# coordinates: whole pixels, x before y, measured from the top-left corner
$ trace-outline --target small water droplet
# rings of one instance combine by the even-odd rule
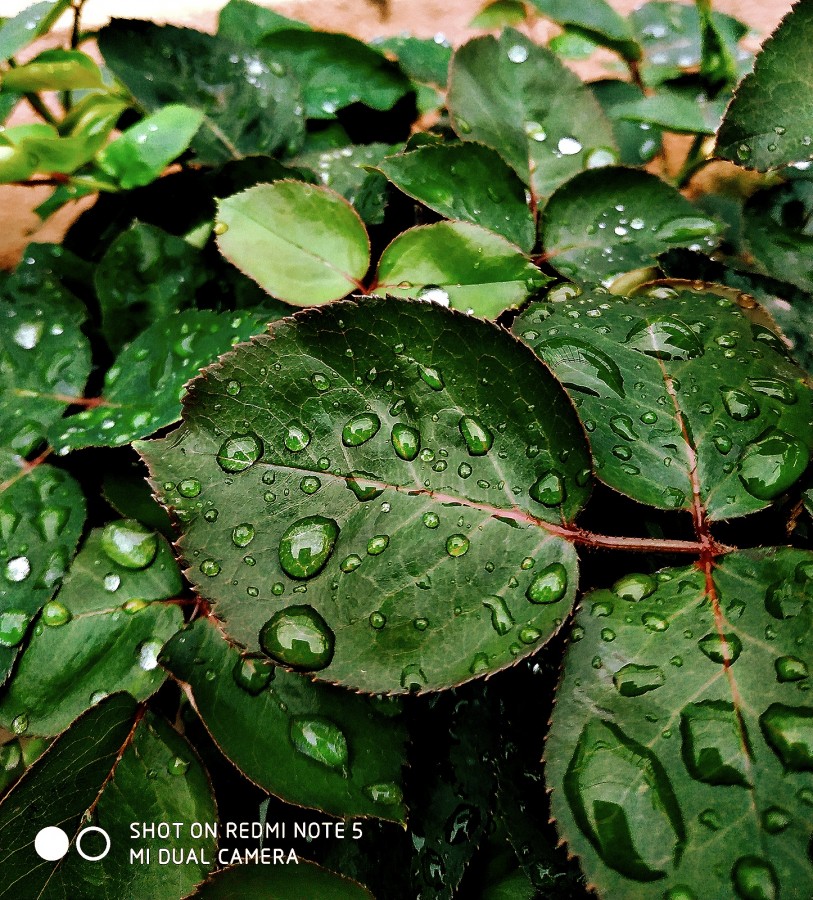
[[[618,670],[613,677],[613,684],[620,695],[627,697],[637,697],[661,687],[665,682],[665,677],[661,668],[657,666],[644,666],[630,663]]]

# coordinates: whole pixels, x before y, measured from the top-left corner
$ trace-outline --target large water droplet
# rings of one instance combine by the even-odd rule
[[[552,507],[560,505],[564,500],[566,493],[565,484],[560,474],[554,470],[542,473],[530,488],[529,493],[532,498],[545,506]]]
[[[484,606],[491,611],[491,624],[494,630],[501,636],[510,631],[514,624],[514,619],[504,599],[496,595],[485,598],[482,602]]]
[[[419,376],[432,390],[439,391],[443,389],[444,385],[444,381],[441,372],[437,369],[428,366],[424,366],[419,364],[418,367]]]
[[[296,717],[291,720],[289,733],[292,744],[298,752],[329,768],[344,771],[348,762],[348,747],[345,735],[336,725],[325,719]]]
[[[50,627],[59,627],[65,624],[71,620],[72,615],[68,608],[57,600],[51,600],[43,607],[41,615],[41,621],[46,625]],[[2,616],[0,616],[0,621],[2,621]]]
[[[101,547],[110,560],[127,569],[143,569],[150,565],[157,554],[158,542],[156,534],[135,520],[127,519],[107,524],[102,532]]]
[[[334,520],[319,516],[309,516],[295,522],[284,532],[279,545],[279,561],[283,571],[291,577],[297,579],[307,579],[312,577],[323,569],[333,551],[339,532],[339,526]]]
[[[24,637],[30,620],[29,614],[22,610],[11,609],[0,613],[0,646],[7,647],[15,647],[20,644]]]
[[[743,900],[777,900],[779,893],[778,881],[772,865],[759,857],[749,855],[739,858],[732,868],[731,877],[733,885],[738,896]]]
[[[719,634],[715,632],[706,635],[698,641],[698,646],[705,656],[713,662],[723,664],[727,659],[730,665],[737,661],[742,650],[742,644],[740,638],[734,633]]]
[[[657,666],[645,666],[629,663],[617,671],[613,677],[613,682],[616,689],[623,697],[636,697],[661,687],[665,682],[665,677],[661,668]]]
[[[531,602],[537,604],[546,604],[560,601],[565,595],[568,583],[567,571],[564,565],[557,562],[549,565],[537,573],[530,583],[526,591],[526,598]]]
[[[786,383],[778,379],[770,378],[752,378],[748,377],[749,386],[755,391],[777,400],[786,405],[794,405],[797,401],[797,396],[794,390]]]
[[[7,580],[13,583],[23,582],[30,574],[31,570],[31,565],[29,559],[24,556],[17,556],[8,560],[5,566],[5,576]]]
[[[626,342],[631,348],[647,355],[663,360],[683,360],[695,358],[703,355],[703,347],[697,336],[687,324],[673,316],[663,316],[639,323],[628,334]]]
[[[225,440],[218,452],[216,459],[222,470],[231,474],[243,472],[256,463],[263,453],[263,442],[256,434],[250,432],[242,434],[233,434]]]
[[[609,424],[612,431],[619,436],[629,441],[633,441],[638,439],[638,435],[634,428],[634,424],[631,418],[623,413],[612,417]]]
[[[392,428],[391,435],[391,439],[393,447],[397,455],[402,459],[406,461],[413,461],[417,456],[421,447],[421,436],[419,430],[403,423],[396,423]]]
[[[298,453],[305,449],[309,444],[311,440],[311,435],[301,423],[297,422],[290,422],[287,426],[284,442],[285,447],[293,453]]]
[[[310,606],[296,605],[278,611],[263,626],[259,635],[259,642],[263,651],[273,659],[292,668],[307,671],[321,670],[328,666],[333,658],[335,638],[333,633],[321,615]]]
[[[786,655],[775,660],[775,669],[778,681],[782,683],[793,682],[802,680],[808,677],[809,673],[807,664],[802,660],[797,657]]]
[[[242,548],[247,546],[255,537],[255,527],[249,523],[242,523],[234,527],[232,534],[232,540],[235,545]]]
[[[796,707],[774,702],[760,717],[760,725],[766,741],[778,756],[786,770],[798,772],[805,771],[813,771],[813,707]]]
[[[805,446],[796,438],[782,431],[772,429],[767,434],[744,448],[739,461],[739,479],[751,495],[762,500],[771,500],[789,488],[803,473],[808,466],[809,455]]]
[[[598,396],[605,394],[608,388],[620,397],[625,397],[623,378],[617,365],[606,353],[578,339],[562,337],[546,341],[534,348],[540,353],[547,364],[555,371],[557,378],[567,386]]]
[[[252,696],[257,696],[270,684],[274,673],[273,665],[269,660],[252,657],[240,657],[235,663],[232,672],[235,683]]]
[[[180,481],[177,486],[178,493],[182,496],[189,499],[198,496],[201,492],[202,487],[200,480],[193,478],[188,478]]]
[[[583,728],[564,778],[564,792],[576,820],[606,865],[628,877],[647,882],[661,878],[679,855],[687,836],[678,803],[666,772],[650,749],[628,737],[614,724],[600,720],[593,720]]]
[[[458,427],[466,445],[469,455],[474,456],[482,456],[488,453],[493,443],[493,436],[490,430],[477,418],[470,416],[462,416],[458,423]]]
[[[152,671],[156,669],[158,665],[158,658],[163,646],[163,641],[152,639],[141,643],[137,649],[138,664],[143,671]]]
[[[453,534],[448,537],[446,543],[446,551],[449,556],[458,557],[465,555],[468,551],[470,546],[470,541],[464,534]]]
[[[755,399],[749,394],[743,390],[730,388],[721,387],[720,391],[724,407],[731,418],[736,421],[746,421],[754,418],[759,415],[759,407]]]
[[[354,417],[347,422],[342,431],[342,442],[347,446],[358,446],[362,445],[374,437],[382,426],[379,417],[373,413],[365,412]]]
[[[632,602],[638,602],[650,596],[656,589],[657,585],[655,579],[648,575],[643,573],[632,573],[616,581],[612,589],[615,594],[622,599]]]
[[[743,747],[744,732],[741,732],[736,712],[732,703],[720,700],[707,700],[687,705],[681,713],[682,752],[685,765],[692,777],[702,782],[715,785],[739,785],[745,787],[749,785],[747,747]]]

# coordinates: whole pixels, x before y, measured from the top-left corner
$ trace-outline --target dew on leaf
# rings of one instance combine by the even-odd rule
[[[646,666],[629,663],[618,670],[613,676],[613,684],[620,695],[627,697],[637,697],[661,687],[665,682],[665,677],[661,668],[657,666]]]
[[[253,525],[249,523],[241,523],[233,528],[232,533],[232,540],[235,545],[242,548],[248,546],[255,537],[255,529]]]
[[[156,669],[158,665],[158,657],[163,646],[162,641],[152,639],[142,642],[137,649],[137,654],[138,664],[143,671],[152,671]]]
[[[360,502],[366,502],[375,499],[383,493],[383,489],[379,484],[375,482],[374,477],[363,472],[352,472],[347,478],[346,485]]]
[[[348,746],[346,736],[335,724],[326,719],[299,717],[293,717],[290,722],[289,735],[294,748],[303,755],[331,769],[342,771],[346,769],[348,761]]]
[[[24,581],[29,575],[31,571],[31,565],[29,559],[24,556],[16,556],[7,561],[5,567],[5,576],[8,581],[15,583]]]
[[[72,615],[68,608],[57,600],[51,600],[42,608],[41,619],[44,624],[50,627],[59,627],[65,624],[71,620]],[[2,631],[2,617],[0,614],[0,631]]]
[[[300,490],[307,495],[314,495],[321,487],[321,481],[316,476],[304,476],[300,482]]]
[[[197,496],[201,493],[201,483],[198,479],[192,478],[187,478],[178,483],[177,488],[179,494],[186,498],[193,498]]]
[[[706,700],[685,706],[681,713],[682,755],[689,774],[698,781],[714,785],[738,785],[746,787],[750,784],[748,751],[743,746],[743,733],[733,703],[720,700]]]
[[[495,595],[486,598],[482,601],[484,606],[490,611],[492,628],[501,636],[506,634],[510,631],[514,624],[514,619],[504,599]]]
[[[529,493],[532,498],[545,506],[552,507],[560,505],[565,498],[566,491],[562,476],[557,471],[548,471],[541,474],[530,488]]]
[[[383,553],[388,547],[390,543],[390,536],[383,534],[379,535],[375,535],[368,541],[367,548],[367,554],[371,556],[377,556]]]
[[[422,521],[425,527],[430,529],[434,529],[438,527],[440,523],[439,516],[433,512],[427,512],[422,515]]]
[[[361,565],[362,561],[361,557],[356,554],[350,554],[341,561],[340,566],[341,572],[349,573],[354,571]]]
[[[739,460],[739,477],[746,490],[753,496],[761,500],[771,500],[789,488],[803,473],[807,467],[809,459],[808,449],[796,438],[778,429],[771,429],[768,433],[744,448]]]
[[[629,441],[633,441],[638,439],[638,435],[634,428],[633,420],[627,414],[621,414],[611,417],[609,424],[612,431],[617,435]]]
[[[765,740],[778,757],[786,770],[796,772],[813,771],[813,707],[791,706],[779,703],[772,703],[760,717],[760,724]]]
[[[395,783],[383,782],[381,783],[374,783],[364,786],[363,791],[373,802],[385,806],[394,806],[402,803],[403,795],[401,790]]]
[[[278,611],[263,626],[259,634],[259,641],[261,649],[274,660],[294,669],[309,671],[321,670],[328,666],[333,658],[335,639],[334,634],[321,615],[310,606],[294,605]]]
[[[478,419],[471,416],[462,416],[457,424],[470,456],[482,456],[487,454],[493,445],[493,433]]]
[[[565,385],[601,397],[608,389],[623,398],[625,394],[623,379],[619,368],[612,358],[603,351],[579,339],[561,337],[545,341],[535,348]]]
[[[401,687],[411,692],[419,691],[427,682],[426,676],[418,663],[413,663],[404,667],[401,673],[400,680]]]
[[[0,613],[0,646],[10,648],[18,646],[25,636],[30,619],[28,613],[22,610],[10,609]]]
[[[128,519],[109,523],[104,527],[101,538],[102,549],[110,560],[127,569],[143,569],[150,565],[156,556],[158,548],[158,540],[156,534],[135,520]]]
[[[622,599],[632,602],[638,602],[650,596],[655,591],[657,586],[655,580],[649,575],[642,573],[632,573],[617,580],[613,585],[612,589],[615,594]]]
[[[208,577],[216,577],[221,571],[221,565],[215,560],[211,558],[202,561],[199,567],[202,574]]]
[[[779,896],[779,885],[774,868],[768,861],[756,856],[749,855],[741,857],[735,862],[731,872],[731,879],[737,896],[743,900],[776,900]]]
[[[728,661],[730,665],[737,661],[742,650],[742,644],[740,639],[735,633],[727,633],[721,634],[714,632],[706,635],[698,641],[698,647],[707,658],[716,663],[722,664]]]
[[[303,518],[290,525],[281,537],[279,547],[279,558],[280,566],[286,574],[295,579],[307,579],[313,577],[323,569],[332,553],[339,535],[339,527],[335,520],[316,515]]]
[[[241,434],[237,433],[233,434],[224,441],[219,450],[216,458],[219,466],[225,472],[231,474],[241,473],[255,464],[262,455],[263,451],[263,442],[256,434],[249,432]]]
[[[740,389],[720,387],[720,391],[723,404],[729,416],[735,421],[746,421],[754,418],[758,416],[760,411],[756,399],[746,392]]]
[[[547,566],[537,573],[530,583],[526,591],[526,598],[531,602],[537,604],[546,604],[558,602],[565,596],[568,584],[567,570],[562,564],[557,562]]]
[[[694,359],[704,354],[703,346],[695,333],[685,322],[674,316],[664,316],[644,321],[635,326],[628,334],[625,343],[631,348],[652,357],[666,361]]]
[[[269,660],[252,657],[240,657],[235,663],[232,672],[235,683],[242,689],[252,696],[257,696],[268,686],[274,676],[273,665]]]
[[[786,655],[776,659],[774,663],[777,679],[780,683],[794,682],[802,680],[808,677],[809,673],[807,664],[802,660],[797,657]]]
[[[387,621],[385,615],[379,611],[375,611],[369,615],[369,623],[372,628],[379,630],[385,627]]]
[[[453,534],[448,537],[445,543],[447,555],[454,557],[459,557],[465,555],[469,549],[470,545],[469,539],[464,534]]]
[[[366,412],[355,416],[346,423],[342,430],[342,441],[345,446],[355,447],[362,445],[374,437],[380,429],[381,425],[379,417],[372,413]]]
[[[391,434],[391,439],[393,447],[397,455],[402,459],[406,461],[412,461],[417,457],[421,447],[421,435],[418,429],[403,423],[397,423],[392,427]]]
[[[293,453],[298,453],[305,449],[309,444],[311,440],[311,435],[301,423],[297,422],[290,422],[287,427],[286,433],[284,439],[284,444],[287,449]]]

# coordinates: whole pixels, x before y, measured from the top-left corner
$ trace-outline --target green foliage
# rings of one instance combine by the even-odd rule
[[[740,46],[748,27],[708,3],[648,2],[626,16],[605,0],[491,2],[473,20],[481,34],[461,45],[403,34],[364,42],[241,0],[223,6],[217,33],[116,19],[95,35],[82,27],[82,2],[43,2],[0,24],[0,181],[53,188],[37,211],[43,219],[82,196],[91,203],[59,245],[32,244],[0,285],[0,897],[190,897],[555,900],[755,900],[811,896],[810,819],[813,790],[809,641],[813,595],[813,360],[809,114],[811,0],[798,2],[755,60]],[[45,826],[63,828],[68,852],[45,860],[34,841]],[[597,49],[602,78],[585,84],[562,60],[589,58]],[[132,836],[137,822],[181,823],[180,831]],[[538,35],[540,16],[559,27],[544,47],[509,26]],[[269,826],[262,837],[223,833],[227,822]],[[70,28],[30,46],[66,11]]]

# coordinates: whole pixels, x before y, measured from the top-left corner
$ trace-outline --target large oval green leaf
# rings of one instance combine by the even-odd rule
[[[403,691],[445,687],[506,666],[534,649],[561,624],[576,588],[576,562],[568,527],[589,493],[590,469],[584,436],[562,389],[530,352],[498,327],[430,304],[370,298],[357,303],[337,304],[284,321],[226,357],[191,385],[182,427],[162,441],[140,444],[160,497],[183,522],[182,553],[189,565],[188,576],[201,595],[212,599],[230,637],[252,651],[263,648],[278,661],[365,691]]]
[[[297,306],[316,305],[344,297],[359,286],[369,266],[370,244],[364,225],[356,212],[343,197],[326,188],[290,181],[279,181],[272,184],[259,185],[220,201],[217,221],[218,245],[223,255],[275,297]]]
[[[403,802],[402,768],[405,763],[406,731],[398,715],[398,701],[363,697],[332,686],[315,683],[305,676],[273,666],[267,659],[242,655],[228,643],[213,624],[202,620],[175,636],[164,649],[160,661],[184,687],[199,716],[224,754],[252,781],[290,803],[316,808],[337,816],[371,816],[391,821],[405,822],[406,812]]]
[[[809,637],[813,615],[813,555],[797,550],[774,548],[730,554],[715,564],[708,578],[695,566],[621,578],[612,588],[587,595],[576,623],[546,747],[546,777],[559,832],[579,857],[589,880],[603,896],[645,900],[805,897],[813,893],[813,865],[808,855],[813,787],[813,708],[807,691],[813,662]]]
[[[588,87],[549,51],[534,44],[517,31],[507,28],[498,39],[490,36],[474,39],[456,51],[451,64],[448,102],[454,128],[463,140],[477,141],[497,151],[531,189],[538,199],[548,197],[559,185],[584,168],[605,166],[618,160],[612,128]]]
[[[692,510],[697,518],[725,519],[762,509],[786,490],[805,472],[813,443],[813,401],[806,374],[785,356],[780,339],[749,318],[737,304],[710,292],[689,290],[689,285],[676,283],[681,290],[660,286],[633,299],[616,298],[599,289],[580,295],[576,287],[560,292],[561,301],[535,304],[515,322],[515,332],[543,358],[572,395],[589,435],[598,476],[609,485],[639,501],[659,508]]]

